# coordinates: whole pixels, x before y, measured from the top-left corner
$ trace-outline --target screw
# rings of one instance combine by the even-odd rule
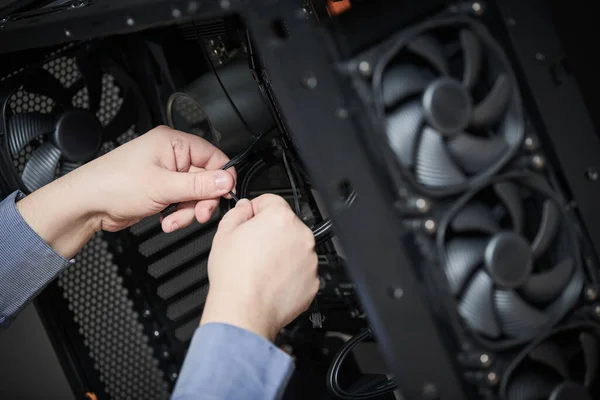
[[[391,291],[392,297],[395,299],[400,299],[403,295],[403,289],[401,288],[392,288]]]
[[[538,155],[534,155],[531,160],[533,165],[536,169],[541,169],[545,167],[545,160],[542,156]]]
[[[174,8],[172,11],[172,16],[175,18],[180,18],[182,16],[182,12],[178,8]]]
[[[178,375],[178,374],[174,372],[172,373],[171,373],[170,377],[169,377],[171,381],[175,381],[177,379]]]
[[[65,31],[64,32],[67,37],[71,37],[72,35],[71,31],[69,29],[65,29]]]
[[[536,60],[540,61],[544,61],[546,58],[546,57],[543,53],[537,52],[535,55]]]
[[[153,336],[156,338],[160,337],[160,332],[157,330],[156,329],[153,333]]]
[[[530,136],[527,136],[524,141],[524,147],[528,150],[535,150],[537,147],[537,141],[534,137]]]
[[[437,389],[435,385],[431,383],[428,383],[424,385],[423,390],[423,398],[430,400],[437,399],[438,397],[438,393]]]
[[[302,81],[303,85],[308,88],[311,89],[317,88],[316,87],[318,83],[317,79],[312,72],[308,72],[305,76]]]
[[[228,0],[221,0],[220,5],[222,9],[229,9],[231,5],[230,1]]]
[[[483,353],[485,354],[481,354],[479,358],[481,365],[485,367],[489,366],[491,363],[491,357],[487,354]]]
[[[427,233],[435,233],[436,229],[437,229],[437,225],[435,221],[431,219],[429,219],[425,221],[423,225]]]
[[[188,5],[188,13],[192,13],[191,14],[195,13],[198,9],[198,2],[196,1],[191,1]]]
[[[336,110],[336,116],[341,119],[344,119],[348,117],[349,113],[347,109],[342,107],[341,107]]]
[[[126,21],[127,25],[130,26],[134,26],[135,24],[135,20],[133,19],[134,18],[128,17]]]
[[[415,202],[415,206],[419,212],[425,213],[425,212],[429,211],[430,207],[430,204],[426,199],[422,198],[417,198]]]
[[[472,5],[472,9],[477,15],[481,15],[483,12],[483,8],[481,4],[482,3],[476,2],[475,1]]]
[[[149,318],[151,315],[151,311],[149,309],[145,309],[144,311],[143,309],[142,316],[145,318]]]
[[[598,180],[599,175],[597,170],[596,167],[589,167],[586,172],[586,178],[591,181],[595,181]]]
[[[361,61],[358,66],[358,69],[363,76],[369,77],[371,74],[371,66],[369,62],[367,61]]]
[[[598,293],[596,289],[592,287],[588,287],[585,291],[585,298],[589,301],[594,301],[597,299],[598,295]]]
[[[494,372],[489,372],[486,377],[488,382],[488,383],[492,384],[496,384],[498,381],[498,375]]]

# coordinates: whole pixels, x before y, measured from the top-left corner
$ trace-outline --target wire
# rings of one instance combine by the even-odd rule
[[[214,75],[232,107],[234,111],[246,129],[251,135],[257,137],[254,134],[252,129],[243,116],[225,87],[206,49],[198,33],[198,30],[193,20],[192,23],[196,37],[204,55]]]
[[[285,149],[282,149],[282,155],[283,161],[288,177],[291,187],[293,195],[294,210],[297,216],[300,216],[301,212],[300,202],[299,200],[298,189],[291,169],[288,161]]]
[[[340,387],[339,382],[339,374],[341,366],[348,355],[356,346],[365,340],[373,337],[372,332],[368,327],[367,329],[348,340],[336,355],[327,373],[327,385],[334,394],[341,399],[350,400],[368,399],[392,392],[397,389],[397,386],[393,379],[388,380],[373,390],[365,392],[356,392],[354,393],[348,392]]]

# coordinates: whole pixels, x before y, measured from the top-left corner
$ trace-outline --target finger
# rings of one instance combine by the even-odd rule
[[[225,233],[230,232],[245,222],[251,219],[254,215],[253,205],[249,200],[245,199],[241,199],[232,210],[231,210],[224,216],[219,224],[217,234],[221,234]]]
[[[207,223],[212,217],[219,204],[220,200],[216,199],[209,200],[203,200],[196,203],[195,210],[195,216],[199,223]]]
[[[195,211],[196,201],[191,201],[187,202],[181,203],[177,206],[177,210],[168,216],[162,219],[161,224],[163,231],[167,233],[173,232],[177,230],[188,226],[194,221],[195,215]]]
[[[257,215],[266,210],[275,207],[284,207],[290,209],[291,208],[286,200],[279,196],[271,194],[264,194],[252,200],[252,204],[255,215]]]
[[[220,169],[218,166],[222,164],[217,163],[215,168],[212,168],[212,166],[207,164],[206,168],[205,168],[198,167],[191,165],[188,172],[198,172],[208,170],[213,170]],[[234,167],[225,170],[232,174],[234,181],[237,182],[237,177],[236,172]],[[234,183],[234,186],[232,190],[235,193],[237,193],[235,186],[236,186],[236,183]],[[231,199],[231,197],[228,193],[227,195],[223,196],[228,199]],[[223,156],[226,158],[225,154]]]
[[[188,172],[175,172],[161,169],[156,173],[161,175],[158,180],[162,185],[156,187],[154,197],[156,201],[162,204],[178,203],[195,200],[216,199],[228,193],[232,190],[234,184],[234,180],[231,174],[226,171],[217,170],[209,171],[203,171],[194,173]]]

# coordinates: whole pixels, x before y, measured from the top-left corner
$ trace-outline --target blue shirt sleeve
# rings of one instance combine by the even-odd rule
[[[58,254],[34,232],[22,217],[16,207],[16,202],[25,196],[19,192],[14,192],[0,203],[0,326],[8,325],[12,317],[19,311],[65,268],[70,262]]]
[[[201,326],[196,330],[171,400],[189,400],[193,399],[214,400],[269,400],[280,399],[294,368],[292,358],[267,340],[251,332],[226,324],[210,323]]]

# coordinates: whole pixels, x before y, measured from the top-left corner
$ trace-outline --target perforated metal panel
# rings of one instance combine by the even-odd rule
[[[152,347],[148,344],[149,339],[144,333],[142,323],[138,321],[140,317],[134,309],[127,290],[123,286],[123,278],[118,274],[119,268],[113,261],[113,256],[108,250],[108,243],[97,234],[76,257],[76,262],[60,275],[58,282],[67,300],[75,322],[80,326],[79,331],[82,336],[97,369],[106,391],[112,399],[168,399],[168,386],[154,356]]]
[[[159,400],[168,398],[169,386],[150,345],[139,316],[119,273],[120,269],[114,262],[106,241],[96,235],[76,257],[76,263],[59,276],[58,283],[87,349],[106,392],[112,400],[120,399],[127,400],[132,399]],[[104,126],[116,115],[123,101],[122,94],[113,76],[105,73],[102,78],[102,92],[100,106],[96,116]],[[8,103],[13,113],[39,112],[49,114],[54,106],[54,101],[46,96],[29,93],[20,88],[11,97]],[[81,78],[74,57],[59,57],[42,66],[68,88]],[[41,138],[26,146],[20,153],[13,156],[13,163],[18,173],[22,172],[32,153],[45,139]],[[116,143],[108,142],[103,144],[101,153],[105,153],[138,136],[134,126],[117,138]],[[74,107],[89,109],[88,89],[84,87],[72,99]]]

